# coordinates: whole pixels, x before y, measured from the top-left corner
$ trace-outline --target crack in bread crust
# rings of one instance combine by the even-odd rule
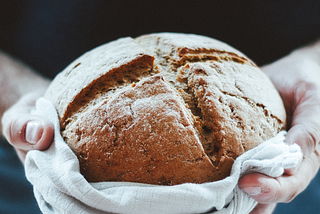
[[[89,133],[99,142],[98,149],[109,148],[115,143],[117,148],[112,147],[112,151],[98,152],[91,148],[91,154],[84,159],[78,155],[81,164],[85,165],[81,171],[89,181],[97,181],[101,179],[116,181],[118,180],[127,181],[145,182],[154,184],[169,185],[179,184],[182,181],[187,182],[191,180],[197,183],[201,183],[206,181],[209,177],[211,181],[216,177],[210,161],[206,156],[201,147],[199,140],[194,132],[189,113],[180,105],[184,105],[182,101],[160,75],[156,75],[141,81],[133,88],[120,92],[111,99],[100,105],[94,106],[95,110],[84,114],[80,119],[76,121],[63,134],[68,134],[72,130],[82,129],[82,125],[87,128],[82,131],[87,132],[84,136],[91,136]],[[72,135],[68,137],[69,143],[73,140],[74,151],[81,150],[87,139],[77,138],[72,139]],[[187,174],[187,172],[197,171],[197,173],[193,173],[185,178],[178,174],[182,170]],[[108,127],[115,127],[114,129],[94,130],[103,125],[108,123]],[[105,172],[110,171],[110,173],[105,173],[97,177],[93,173],[98,170]],[[106,162],[107,167],[101,163],[97,162],[97,158]],[[136,167],[136,162],[143,162],[144,166]],[[122,153],[126,154],[132,151],[136,155],[122,155]],[[116,172],[119,165],[121,165],[121,173]],[[104,136],[115,136],[110,140]],[[88,118],[100,118],[97,120],[93,121]],[[180,170],[174,170],[177,166]],[[105,146],[101,142],[106,142]],[[88,147],[92,147],[90,142]],[[76,148],[81,145],[80,149]],[[155,177],[162,179],[154,179]],[[124,100],[125,102],[119,103]]]
[[[64,121],[61,125],[62,132],[68,124],[76,119],[78,115],[86,111],[91,107],[107,99],[118,92],[124,90],[129,87],[138,82],[145,77],[149,77],[159,72],[153,66],[153,58],[148,56],[143,56],[129,64],[125,65],[110,71],[103,76],[102,76],[97,80],[93,82],[81,91],[74,99],[72,105],[68,107],[64,117]]]
[[[285,127],[284,109],[280,98],[270,81],[251,60],[238,51],[215,40],[202,37],[203,41],[193,41],[197,37],[191,35],[154,34],[149,36],[143,36],[130,41],[145,51],[132,60],[107,71],[82,89],[68,105],[67,112],[59,115],[61,119],[62,135],[80,160],[81,172],[89,181],[126,181],[165,185],[174,185],[187,182],[201,183],[219,180],[229,175],[234,160],[243,153],[275,135]],[[71,65],[72,69],[80,69],[85,63],[80,60]],[[66,78],[76,73],[69,69]]]
[[[180,67],[180,66],[184,65],[189,62],[196,62],[203,61],[201,62],[208,61],[221,61],[219,62],[226,61],[232,61],[237,63],[244,64],[246,63],[252,65],[252,66],[256,66],[252,61],[242,56],[238,56],[237,54],[230,52],[215,50],[200,49],[196,50],[192,50],[185,48],[184,48],[179,51],[179,55],[181,59],[173,63],[175,64]]]

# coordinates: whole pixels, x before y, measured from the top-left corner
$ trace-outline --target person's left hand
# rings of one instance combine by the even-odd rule
[[[295,143],[299,145],[303,151],[304,157],[303,161],[297,169],[292,169],[286,170],[284,174],[277,178],[272,178],[262,174],[255,173],[242,176],[237,185],[259,203],[256,207],[250,214],[268,214],[272,213],[277,203],[287,203],[291,201],[308,186],[311,180],[315,177],[320,165],[320,148],[319,144],[320,138],[320,63],[312,59],[313,57],[308,58],[308,49],[303,49],[302,53],[299,50],[269,65],[262,68],[270,78],[282,97],[287,114],[288,124],[288,132],[286,136],[286,143],[291,144]]]

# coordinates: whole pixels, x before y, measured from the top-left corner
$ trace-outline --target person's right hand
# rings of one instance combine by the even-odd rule
[[[54,130],[53,126],[51,122],[45,119],[35,115],[30,114],[33,108],[34,110],[36,101],[42,94],[38,92],[33,92],[25,95],[16,103],[6,111],[2,117],[2,132],[10,144],[15,148],[20,159],[24,163],[26,154],[30,150],[45,150],[50,146],[53,141],[54,134]]]
[[[316,174],[319,169],[320,163],[320,66],[320,42],[319,46],[315,46],[299,50],[266,66],[262,67],[264,71],[270,78],[279,92],[283,100],[287,115],[288,129],[285,142],[288,144],[298,144],[301,148],[303,152],[304,158],[300,166],[293,169],[289,169],[281,176],[276,178],[272,178],[258,173],[254,173],[243,176],[239,181],[238,185],[260,204],[249,214],[267,214],[271,213],[277,203],[287,203],[291,201],[307,187]]]

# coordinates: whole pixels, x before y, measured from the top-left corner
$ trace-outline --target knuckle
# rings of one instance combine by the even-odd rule
[[[278,202],[284,203],[288,203],[290,202],[303,190],[304,186],[304,182],[294,176],[286,176],[288,177],[276,179],[278,180],[278,185],[274,186],[272,189],[268,203],[274,202],[272,203],[280,203]]]
[[[300,127],[302,131],[302,136],[300,136],[301,138],[300,137],[301,142],[297,142],[301,147],[302,145],[302,149],[307,150],[305,154],[306,156],[306,153],[309,154],[313,152],[316,148],[317,144],[319,144],[320,138],[320,126],[319,129],[317,124],[311,124],[313,125],[303,126],[305,127]]]
[[[320,161],[320,144],[317,144],[316,148],[315,149],[314,153],[318,161],[316,162],[319,163]]]
[[[318,124],[318,126],[316,125],[312,126],[310,126],[307,131],[307,132],[309,136],[312,140],[310,143],[315,148],[318,143],[319,143],[320,139],[320,128]]]

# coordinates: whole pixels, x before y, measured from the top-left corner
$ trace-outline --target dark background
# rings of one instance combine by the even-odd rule
[[[0,49],[23,61],[47,77],[52,78],[72,61],[85,52],[97,46],[118,38],[129,36],[133,37],[154,32],[180,32],[206,35],[223,41],[237,48],[251,58],[259,65],[269,63],[287,54],[294,49],[311,42],[320,37],[320,0],[279,0],[215,1],[178,1],[170,0],[152,1],[70,0],[0,0]],[[0,213],[39,213],[34,199],[31,187],[25,179],[23,169],[12,148],[2,140],[0,151]],[[320,176],[318,176],[304,193],[300,195],[289,205],[284,204],[278,205],[276,213],[306,213],[310,214],[319,213],[320,205]]]
[[[45,72],[48,76],[52,77],[78,56],[94,47],[118,38],[128,36],[134,37],[144,34],[155,32],[177,32],[192,33],[210,36],[228,43],[242,51],[260,65],[273,61],[294,49],[318,38],[320,34],[320,5],[318,0],[309,1],[287,0],[264,0],[258,1],[254,0],[240,1],[176,1],[169,0],[153,1],[120,1],[72,0],[68,1],[60,0],[48,0],[44,1],[36,0],[21,1],[17,0],[2,1],[0,11],[0,48],[23,60],[40,72]]]

